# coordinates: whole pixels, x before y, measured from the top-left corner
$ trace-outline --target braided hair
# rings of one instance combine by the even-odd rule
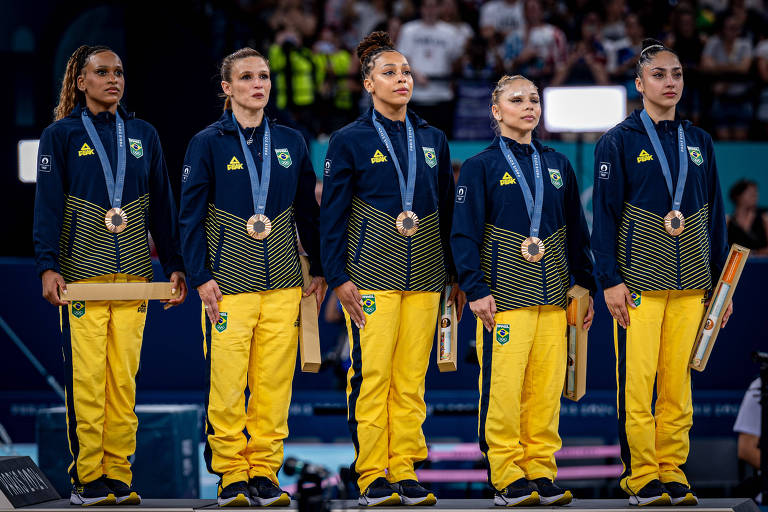
[[[85,99],[84,93],[77,88],[77,80],[91,56],[103,52],[112,52],[111,48],[104,46],[93,46],[83,45],[76,49],[67,62],[65,73],[62,82],[60,94],[58,103],[54,110],[54,121],[59,120],[69,115],[79,103],[84,103]]]
[[[642,69],[649,64],[650,61],[658,54],[664,51],[669,52],[679,58],[676,52],[659,41],[651,38],[647,38],[642,41],[642,48],[636,66],[636,76],[641,79],[642,75]]]
[[[391,39],[388,33],[384,31],[375,31],[364,38],[357,47],[356,52],[361,64],[362,79],[368,78],[374,67],[376,57],[385,52],[397,52]]]

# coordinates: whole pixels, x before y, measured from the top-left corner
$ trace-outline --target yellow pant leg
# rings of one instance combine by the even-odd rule
[[[362,493],[377,477],[384,477],[388,466],[388,449],[389,441],[387,404],[392,370],[392,360],[399,326],[402,291],[381,291],[359,290],[363,298],[366,323],[363,329],[358,329],[345,311],[346,320],[350,343],[351,366],[348,372],[347,387],[348,422],[356,455],[352,468],[356,473],[359,488]]]
[[[655,444],[661,482],[678,482],[688,485],[686,477],[680,467],[686,461],[689,450],[689,432],[692,425],[693,415],[691,381],[691,373],[688,363],[699,325],[705,309],[702,300],[704,296],[704,290],[671,291],[664,317],[658,366],[657,389],[657,399],[655,407],[656,431]]]
[[[655,446],[655,422],[652,411],[653,388],[657,370],[664,313],[667,306],[668,291],[646,291],[640,295],[640,305],[629,309],[630,326],[625,330],[614,321],[615,346],[617,363],[617,403],[619,439],[624,470],[620,478],[621,488],[629,494],[635,494],[650,481],[660,477]]]
[[[523,448],[523,457],[519,465],[529,480],[544,477],[554,481],[557,471],[554,454],[562,445],[558,430],[559,425],[560,403],[565,375],[567,360],[566,330],[567,324],[565,311],[557,306],[540,306],[536,326],[536,331],[528,360],[523,387],[520,424],[520,441]],[[511,325],[512,333],[518,329],[518,325]]]
[[[481,321],[477,320],[477,334],[476,347],[481,368],[479,380],[480,395],[478,431],[480,446],[489,467],[489,483],[498,491],[526,475],[519,465],[523,458],[523,449],[520,443],[521,398],[525,373],[537,326],[538,307],[530,307],[501,312],[495,315],[496,326],[490,334],[484,327]]]
[[[103,473],[110,478],[116,479],[130,485],[132,480],[131,465],[128,458],[135,453],[138,421],[134,411],[136,390],[135,379],[138,370],[148,301],[109,301],[110,317],[107,339],[106,392],[106,402],[103,441],[104,454],[103,463]],[[147,282],[144,278],[117,274],[113,282]]]
[[[219,476],[223,488],[235,482],[248,480],[249,463],[246,459],[246,438],[244,432],[246,426],[245,391],[253,334],[261,308],[261,296],[257,293],[225,295],[219,305],[221,320],[215,326],[211,324],[202,308],[202,320],[204,325],[206,362],[208,367],[208,387],[206,399],[206,438],[205,457],[209,471]]]
[[[392,482],[408,479],[416,479],[414,464],[427,459],[427,447],[422,428],[426,415],[426,405],[424,401],[425,379],[434,338],[439,306],[440,294],[436,292],[404,292],[400,306],[400,324],[392,364],[392,376],[388,398],[389,445],[388,479]]]
[[[249,477],[265,476],[278,483],[277,473],[283,461],[283,441],[288,435],[288,416],[291,399],[292,383],[296,362],[298,339],[298,329],[297,322],[301,297],[301,288],[291,288],[260,292],[261,306],[251,347],[248,374],[249,398],[246,424],[250,438],[247,445],[246,456],[249,466]]]
[[[66,377],[65,382],[67,430],[69,445],[73,460],[68,470],[74,483],[87,483],[102,477],[103,447],[107,352],[107,337],[109,318],[109,303],[105,301],[77,301],[61,308],[61,324]],[[82,282],[111,282],[111,276],[102,276],[81,281]]]

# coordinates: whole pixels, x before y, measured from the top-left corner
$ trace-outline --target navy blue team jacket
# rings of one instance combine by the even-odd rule
[[[636,110],[621,123],[603,135],[596,146],[593,203],[594,218],[592,244],[596,261],[595,276],[601,287],[607,288],[624,282],[631,291],[701,289],[711,289],[719,277],[728,253],[726,224],[712,141],[709,134],[685,120],[661,121],[655,126],[670,167],[672,182],[676,187],[678,172],[677,126],[682,122],[685,132],[688,163],[688,174],[682,198],[681,211],[685,218],[685,230],[677,237],[670,236],[664,229],[663,217],[671,210],[672,200],[669,194],[659,161],[641,121],[640,111]]]
[[[311,262],[310,273],[314,276],[322,276],[319,255],[318,221],[319,209],[314,193],[316,179],[305,142],[297,131],[270,121],[271,143],[271,175],[265,213],[273,225],[270,233],[264,240],[257,240],[248,235],[246,228],[247,221],[254,213],[250,178],[237,130],[241,130],[247,140],[254,128],[236,127],[228,109],[220,119],[194,136],[187,149],[182,172],[180,219],[182,249],[190,283],[194,288],[214,278],[224,294],[246,293],[299,286],[303,284],[296,237],[296,228]],[[254,159],[257,173],[261,177],[264,123],[255,129],[252,143],[249,147]]]
[[[322,260],[328,284],[332,289],[351,279],[358,288],[373,290],[400,290],[441,291],[448,275],[455,276],[449,245],[450,228],[452,219],[454,184],[448,145],[444,133],[409,111],[408,115],[414,129],[416,141],[417,165],[413,210],[419,219],[419,229],[412,237],[405,237],[396,230],[395,220],[403,210],[396,167],[373,125],[370,110],[357,120],[334,133],[331,137],[325,163],[321,212]],[[405,177],[408,171],[407,138],[405,123],[388,119],[376,112],[377,118],[388,133]]]
[[[570,163],[564,155],[533,141],[540,155],[544,182],[544,200],[539,236],[545,246],[545,256],[538,262],[527,262],[521,254],[521,244],[529,236],[530,222],[521,187],[500,148],[500,144],[506,144],[513,152],[533,195],[535,190],[531,145],[519,143],[506,137],[496,137],[486,149],[464,162],[457,187],[451,243],[461,286],[470,302],[492,294],[499,311],[541,305],[566,306],[566,293],[572,281],[594,292],[595,288],[589,242],[589,234],[581,205],[577,181]]]
[[[137,119],[119,106],[119,112],[124,121],[127,141],[125,182],[121,206],[128,218],[127,229],[117,234],[108,231],[103,220],[111,206],[100,160],[81,120],[81,112],[87,107],[80,105],[68,116],[48,126],[42,134],[39,147],[36,197],[33,232],[37,272],[41,274],[50,269],[60,273],[67,282],[114,273],[124,273],[152,279],[153,275],[147,234],[150,230],[165,274],[183,270],[175,207],[161,146],[156,130],[147,122]],[[108,111],[91,117],[115,174],[117,162],[116,117]]]

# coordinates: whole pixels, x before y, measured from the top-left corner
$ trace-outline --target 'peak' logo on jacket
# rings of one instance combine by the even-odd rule
[[[644,148],[640,153],[637,158],[637,163],[640,163],[648,161],[653,160],[653,156],[648,153]]]
[[[241,170],[243,169],[243,165],[234,155],[227,166],[227,170]]]
[[[78,156],[81,156],[94,155],[94,150],[86,143],[84,143],[81,148],[78,152]]]
[[[504,176],[501,178],[499,182],[501,187],[502,186],[507,185],[516,184],[516,178],[512,177],[509,173],[510,172],[505,172]]]
[[[376,150],[376,151],[371,159],[371,163],[380,163],[387,162],[387,158],[380,150]]]

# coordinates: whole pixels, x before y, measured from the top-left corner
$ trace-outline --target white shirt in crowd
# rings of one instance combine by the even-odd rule
[[[411,68],[414,72],[424,75],[431,79],[427,85],[415,85],[412,98],[414,103],[428,105],[453,100],[453,93],[450,82],[451,75],[453,71],[452,63],[462,54],[464,37],[451,24],[441,21],[429,25],[420,20],[415,20],[402,25],[396,48],[407,58]]]
[[[488,26],[492,26],[499,32],[505,35],[515,31],[523,31],[525,24],[523,9],[523,1],[519,0],[512,2],[505,0],[492,0],[480,6],[479,19],[479,25],[481,29]]]
[[[761,414],[760,395],[761,379],[757,377],[750,385],[743,398],[733,430],[738,433],[748,434],[761,437]]]

